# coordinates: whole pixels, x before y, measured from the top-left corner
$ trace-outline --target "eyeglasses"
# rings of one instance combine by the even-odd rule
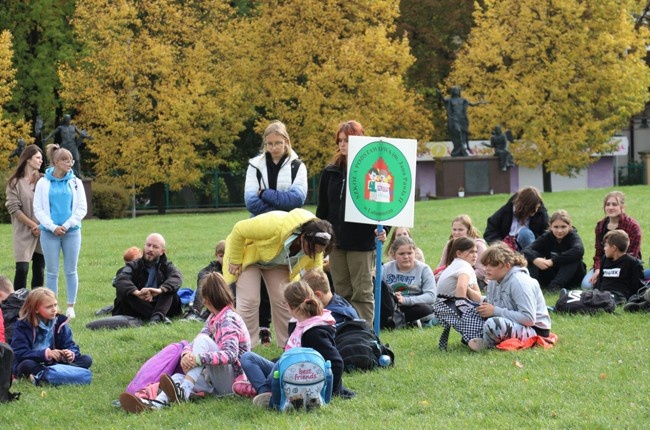
[[[283,141],[278,141],[274,142],[265,142],[266,147],[271,148],[277,147],[281,147],[286,143]]]
[[[73,165],[75,164],[75,160],[73,159],[69,159],[65,160],[59,160],[59,162],[66,164]]]

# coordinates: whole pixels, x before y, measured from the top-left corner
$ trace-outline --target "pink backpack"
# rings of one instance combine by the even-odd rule
[[[151,384],[158,382],[162,374],[172,375],[176,373],[182,373],[180,362],[182,352],[184,348],[188,343],[185,339],[182,341],[168,345],[161,350],[143,364],[127,387],[126,392],[136,395],[136,393],[146,388]]]

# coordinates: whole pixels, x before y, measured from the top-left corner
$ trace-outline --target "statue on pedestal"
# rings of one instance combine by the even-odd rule
[[[511,137],[509,139],[508,134],[503,132],[501,126],[497,124],[494,128],[489,144],[483,143],[484,146],[494,148],[495,154],[499,159],[499,166],[502,171],[506,171],[509,167],[513,167],[515,165],[511,154],[508,150],[509,141],[513,141]]]
[[[24,140],[22,138],[17,140],[17,147],[12,152],[9,156],[10,160],[13,157],[20,158],[21,154],[24,149],[26,144]]]
[[[63,118],[63,123],[60,125],[46,137],[43,140],[43,145],[53,136],[58,135],[59,137],[61,147],[69,150],[73,157],[74,161],[73,169],[75,176],[81,178],[80,167],[81,166],[79,149],[83,146],[85,139],[93,139],[85,130],[81,130],[71,123],[71,116],[67,114]]]
[[[459,87],[453,86],[450,92],[450,97],[446,98],[438,91],[437,92],[440,99],[446,108],[448,123],[448,130],[453,146],[451,156],[468,156],[470,151],[468,136],[469,122],[467,114],[467,110],[469,106],[475,106],[488,103],[486,101],[470,102],[461,96],[461,91]]]

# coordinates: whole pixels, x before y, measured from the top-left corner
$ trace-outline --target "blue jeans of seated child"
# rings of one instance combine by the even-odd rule
[[[273,374],[278,368],[278,364],[271,361],[253,352],[246,352],[241,358],[241,365],[252,386],[253,386],[258,394],[272,391]]]
[[[27,359],[20,362],[16,368],[16,377],[19,377],[31,375],[36,375],[49,367],[41,362]],[[60,363],[63,364],[67,364],[78,367],[86,368],[86,369],[90,368],[92,364],[92,360],[91,356],[83,354],[75,356],[74,362],[68,363]],[[58,363],[50,363],[54,365]]]
[[[534,242],[535,236],[533,232],[528,227],[523,227],[519,232],[516,239],[518,246],[519,251],[524,249]]]

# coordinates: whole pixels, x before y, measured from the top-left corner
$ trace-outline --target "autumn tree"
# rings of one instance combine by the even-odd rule
[[[648,98],[650,72],[644,61],[648,39],[647,29],[643,27],[636,30],[633,12],[641,10],[643,2],[628,0],[486,0],[483,7],[478,7],[474,16],[476,24],[447,81],[445,90],[454,85],[462,86],[466,97],[473,100],[485,99],[491,104],[470,111],[473,136],[487,137],[491,128],[498,124],[512,129],[518,141],[511,146],[517,163],[532,168],[542,165],[547,172],[570,176],[595,161],[594,155],[611,152],[610,138],[627,123],[630,117],[643,108]]]
[[[244,99],[244,85],[237,77],[246,59],[237,55],[236,28],[231,28],[233,11],[227,3],[218,0],[154,1],[119,0],[108,2],[100,0],[86,0],[78,4],[73,21],[76,36],[84,48],[75,62],[61,67],[60,76],[63,87],[61,94],[67,106],[74,106],[78,113],[75,120],[90,130],[95,139],[86,143],[96,157],[95,172],[99,177],[113,178],[125,185],[139,189],[155,183],[166,183],[174,190],[199,181],[205,172],[227,162],[238,134],[242,129],[242,119],[250,116],[248,105]]]
[[[69,19],[74,14],[75,0],[43,0],[35,1],[13,0],[3,0],[0,4],[0,28],[11,30],[13,37],[14,61],[17,84],[13,90],[12,99],[7,106],[7,113],[13,117],[34,121],[39,114],[44,121],[46,128],[54,128],[56,116],[62,117],[61,104],[58,93],[60,84],[57,74],[57,69],[60,63],[70,60],[78,50],[78,45],[74,39]]]
[[[337,125],[344,120],[355,119],[363,124],[368,135],[423,139],[428,139],[432,134],[431,119],[422,105],[421,97],[406,88],[405,82],[406,72],[415,59],[409,52],[408,40],[402,35],[395,37],[395,23],[398,13],[398,0],[361,0],[352,2],[340,0],[295,0],[289,1],[271,0],[256,2],[256,15],[246,22],[250,25],[247,45],[254,63],[246,78],[250,80],[249,90],[258,114],[255,121],[258,134],[271,120],[278,119],[286,123],[297,151],[309,167],[310,174],[316,173],[328,163],[334,151],[334,135]]]
[[[8,156],[17,145],[17,141],[20,137],[28,143],[32,143],[29,137],[29,124],[21,119],[13,121],[7,114],[6,107],[12,97],[12,91],[16,84],[15,77],[16,71],[12,63],[13,54],[12,43],[12,37],[9,31],[5,30],[0,33],[0,166],[6,166]]]
[[[407,86],[426,95],[425,106],[431,110],[436,133],[434,140],[444,140],[448,139],[445,113],[444,109],[440,109],[439,100],[434,91],[448,76],[458,52],[468,36],[473,24],[472,14],[474,9],[474,0],[400,0],[400,14],[397,20],[397,34],[407,34],[412,55],[416,58],[414,62],[407,72]]]

